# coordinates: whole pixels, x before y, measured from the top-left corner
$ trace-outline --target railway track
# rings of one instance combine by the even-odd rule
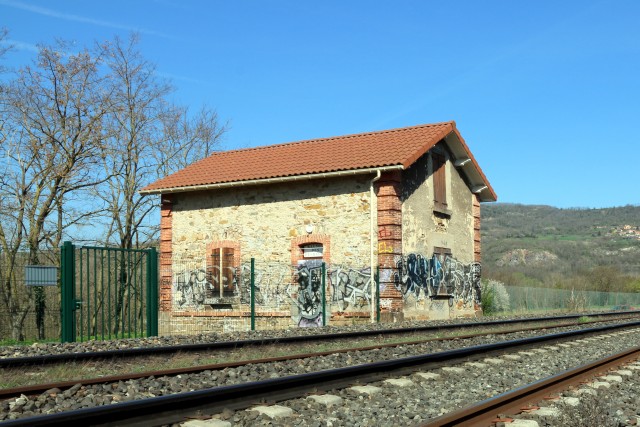
[[[110,405],[70,411],[46,416],[33,417],[11,421],[5,421],[6,425],[62,425],[72,421],[87,425],[159,425],[185,421],[188,417],[199,416],[203,411],[207,413],[226,412],[254,414],[258,411],[240,411],[259,402],[307,400],[299,396],[324,390],[350,390],[354,383],[373,383],[383,381],[392,374],[399,381],[409,376],[415,376],[417,370],[427,374],[442,367],[449,368],[452,363],[462,364],[473,359],[485,358],[497,352],[512,351],[535,354],[526,350],[532,346],[547,345],[563,340],[580,340],[558,345],[567,347],[584,346],[594,340],[603,340],[597,348],[618,346],[615,337],[619,336],[637,340],[640,322],[628,322],[622,325],[614,325],[485,344],[439,352],[391,359],[351,366],[293,375],[286,375],[258,381],[246,381],[231,385]],[[257,418],[245,420],[241,415],[238,420],[233,419],[235,425],[253,425]],[[595,334],[603,334],[604,338],[584,338]],[[284,423],[275,425],[293,425],[293,421],[280,420]],[[554,347],[557,351],[569,351],[562,347]],[[415,422],[421,421],[418,413]],[[347,395],[354,392],[340,392]]]
[[[560,400],[557,394],[584,384],[594,385],[597,375],[609,371],[616,373],[622,372],[619,368],[626,367],[640,358],[640,347],[635,347],[548,377],[491,398],[439,417],[421,425],[421,427],[449,427],[454,426],[477,427],[484,427],[501,422],[511,422],[514,418],[507,417],[503,414],[511,415],[525,412],[530,413],[540,409],[540,407],[531,405],[553,396],[553,400]],[[636,363],[630,366],[635,370],[640,370],[640,363]]]
[[[42,365],[58,363],[80,362],[94,360],[161,355],[165,356],[170,354],[194,352],[227,350],[261,346],[306,343],[327,341],[350,340],[371,337],[395,336],[422,333],[440,333],[451,331],[523,324],[555,322],[564,322],[568,326],[584,323],[577,320],[582,318],[601,319],[612,319],[616,318],[629,319],[640,316],[640,310],[619,311],[590,314],[578,314],[547,317],[499,320],[483,322],[457,323],[443,325],[402,328],[394,328],[347,332],[267,338],[212,342],[164,346],[156,346],[98,351],[77,352],[20,357],[0,357],[0,368],[35,365]]]
[[[494,330],[478,330],[474,328],[475,332],[467,334],[457,334],[452,336],[438,337],[431,336],[427,338],[408,341],[404,340],[365,346],[334,348],[327,351],[305,352],[276,357],[265,357],[257,359],[249,359],[237,360],[221,363],[196,364],[188,367],[163,369],[151,371],[97,376],[90,378],[78,378],[62,381],[34,384],[0,389],[0,399],[9,399],[23,394],[30,395],[39,394],[51,389],[57,388],[62,390],[78,385],[88,385],[124,381],[154,376],[173,376],[183,374],[191,374],[208,370],[219,370],[238,367],[250,364],[269,363],[290,360],[326,356],[339,353],[360,352],[393,347],[424,344],[440,341],[469,339],[489,335],[499,335],[545,330],[552,328],[567,328],[573,326],[587,326],[582,322],[567,322],[563,316],[560,323],[554,324],[545,321],[543,326],[535,326],[523,328],[513,328]],[[21,377],[37,376],[41,368],[36,364],[40,358],[22,359],[30,362],[20,365],[14,360],[8,360],[7,365],[15,371],[18,369]],[[77,363],[75,356],[67,360],[56,358],[57,363]],[[87,371],[94,368],[88,368],[89,362],[85,361],[78,371]],[[633,316],[618,317],[617,321],[633,318]],[[317,341],[320,336],[313,336],[311,342]],[[113,362],[98,361],[92,363],[103,364]],[[489,326],[499,326],[503,325],[490,322]],[[299,345],[307,342],[295,340]],[[223,349],[227,346],[229,342],[223,342]],[[370,336],[372,331],[368,331],[364,336]],[[126,351],[126,356],[130,358],[130,352]],[[595,317],[593,323],[599,323]],[[204,357],[200,352],[197,357]],[[87,360],[94,360],[90,356]]]

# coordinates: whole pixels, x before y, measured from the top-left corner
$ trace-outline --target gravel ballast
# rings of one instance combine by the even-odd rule
[[[381,389],[380,393],[366,394],[347,389],[332,393],[340,398],[341,403],[328,406],[320,401],[309,399],[298,399],[281,404],[293,410],[292,415],[277,419],[252,411],[226,411],[217,418],[239,426],[270,425],[317,425],[348,426],[381,425],[414,425],[427,419],[518,386],[635,345],[640,334],[636,331],[632,333],[612,333],[604,338],[580,340],[577,345],[553,346],[545,351],[532,350],[510,357],[497,358],[500,361],[481,360],[479,365],[456,365],[463,372],[452,370],[438,370],[428,373],[438,375],[431,378],[415,375],[403,379],[413,381],[407,386],[387,383],[371,384]],[[537,333],[520,333],[432,343],[361,352],[353,352],[293,361],[243,366],[238,368],[169,377],[147,378],[93,386],[75,386],[67,390],[50,390],[35,398],[23,397],[0,403],[0,420],[109,404],[138,399],[321,370],[468,346],[549,333],[542,331]],[[626,406],[624,412],[617,418],[634,418]],[[636,381],[639,372],[634,371]]]
[[[389,329],[415,328],[427,326],[434,327],[455,324],[475,324],[489,321],[512,320],[525,320],[545,317],[537,314],[505,317],[491,317],[465,318],[446,320],[412,321],[406,321],[394,323],[371,323],[346,326],[328,326],[320,328],[295,328],[283,330],[264,330],[228,333],[207,333],[192,335],[177,335],[143,338],[117,339],[101,341],[95,340],[83,342],[67,343],[35,343],[30,346],[13,345],[0,347],[0,358],[11,358],[63,354],[96,352],[123,349],[130,349],[195,344],[202,344],[225,341],[257,340],[264,339],[280,338],[292,336],[304,336]],[[584,313],[581,315],[599,315],[598,311],[591,313]],[[561,316],[564,314],[552,313],[548,317]],[[567,318],[568,322],[577,320]]]
[[[328,406],[309,398],[286,401],[277,404],[293,410],[293,415],[275,420],[250,410],[222,413],[214,417],[236,426],[376,426],[380,425],[399,426],[414,426],[446,413],[563,371],[636,345],[640,336],[640,329],[636,329],[560,345],[546,345],[536,349],[516,351],[504,356],[487,358],[414,374],[401,378],[409,383],[398,385],[389,380],[368,384],[376,389],[366,393],[353,387],[327,393],[340,398],[340,404]],[[525,414],[518,418],[536,420],[539,426],[595,427],[635,425],[640,418],[640,403],[636,390],[640,389],[640,363],[635,363],[621,382],[611,381],[607,387],[594,388],[586,385],[596,396],[583,392],[568,392],[565,396],[580,400],[539,403],[548,408],[560,408],[559,413],[555,411]]]

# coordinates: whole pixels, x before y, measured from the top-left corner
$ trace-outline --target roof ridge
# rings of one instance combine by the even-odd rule
[[[292,146],[296,145],[335,140],[345,139],[364,136],[382,134],[391,133],[408,130],[438,126],[450,124],[455,128],[455,121],[445,121],[447,122],[428,123],[384,130],[358,133],[343,135],[338,135],[329,137],[295,141],[275,144],[252,147],[230,150],[221,151],[212,153],[210,157],[241,152],[257,151],[266,149],[282,147],[283,146]]]

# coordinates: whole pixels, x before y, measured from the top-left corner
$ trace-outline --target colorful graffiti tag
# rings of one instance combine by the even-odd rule
[[[396,270],[393,274],[393,281],[396,288],[401,292],[405,299],[409,298],[420,299],[448,296],[451,304],[458,300],[465,308],[481,302],[481,287],[480,283],[481,271],[481,263],[464,264],[449,255],[439,255],[433,254],[429,259],[420,254],[411,253],[399,258],[396,263]]]
[[[450,255],[434,255],[427,257],[417,252],[396,258],[394,268],[380,269],[380,293],[384,292],[384,286],[395,286],[406,302],[448,298],[450,305],[456,304],[461,307],[473,307],[481,302],[481,289],[480,285],[481,263],[464,264]],[[294,323],[302,327],[321,326],[323,305],[322,296],[322,260],[304,260],[296,266],[281,264],[258,264],[254,270],[254,300],[258,311],[290,311]],[[191,263],[173,276],[173,304],[177,310],[190,310],[215,309],[215,303],[246,305],[251,303],[251,269],[247,263],[238,268],[226,268],[221,273],[217,267],[203,263]],[[326,291],[324,308],[327,313],[358,312],[370,312],[374,309],[372,295],[372,273],[369,267],[361,269],[336,265],[326,265]],[[381,302],[381,307],[385,309],[387,300]]]

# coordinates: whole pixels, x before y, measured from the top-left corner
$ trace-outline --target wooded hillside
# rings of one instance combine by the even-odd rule
[[[511,285],[555,287],[609,291],[640,291],[640,206],[632,206],[598,209],[561,209],[548,206],[509,204],[482,204],[483,277],[499,280]]]

